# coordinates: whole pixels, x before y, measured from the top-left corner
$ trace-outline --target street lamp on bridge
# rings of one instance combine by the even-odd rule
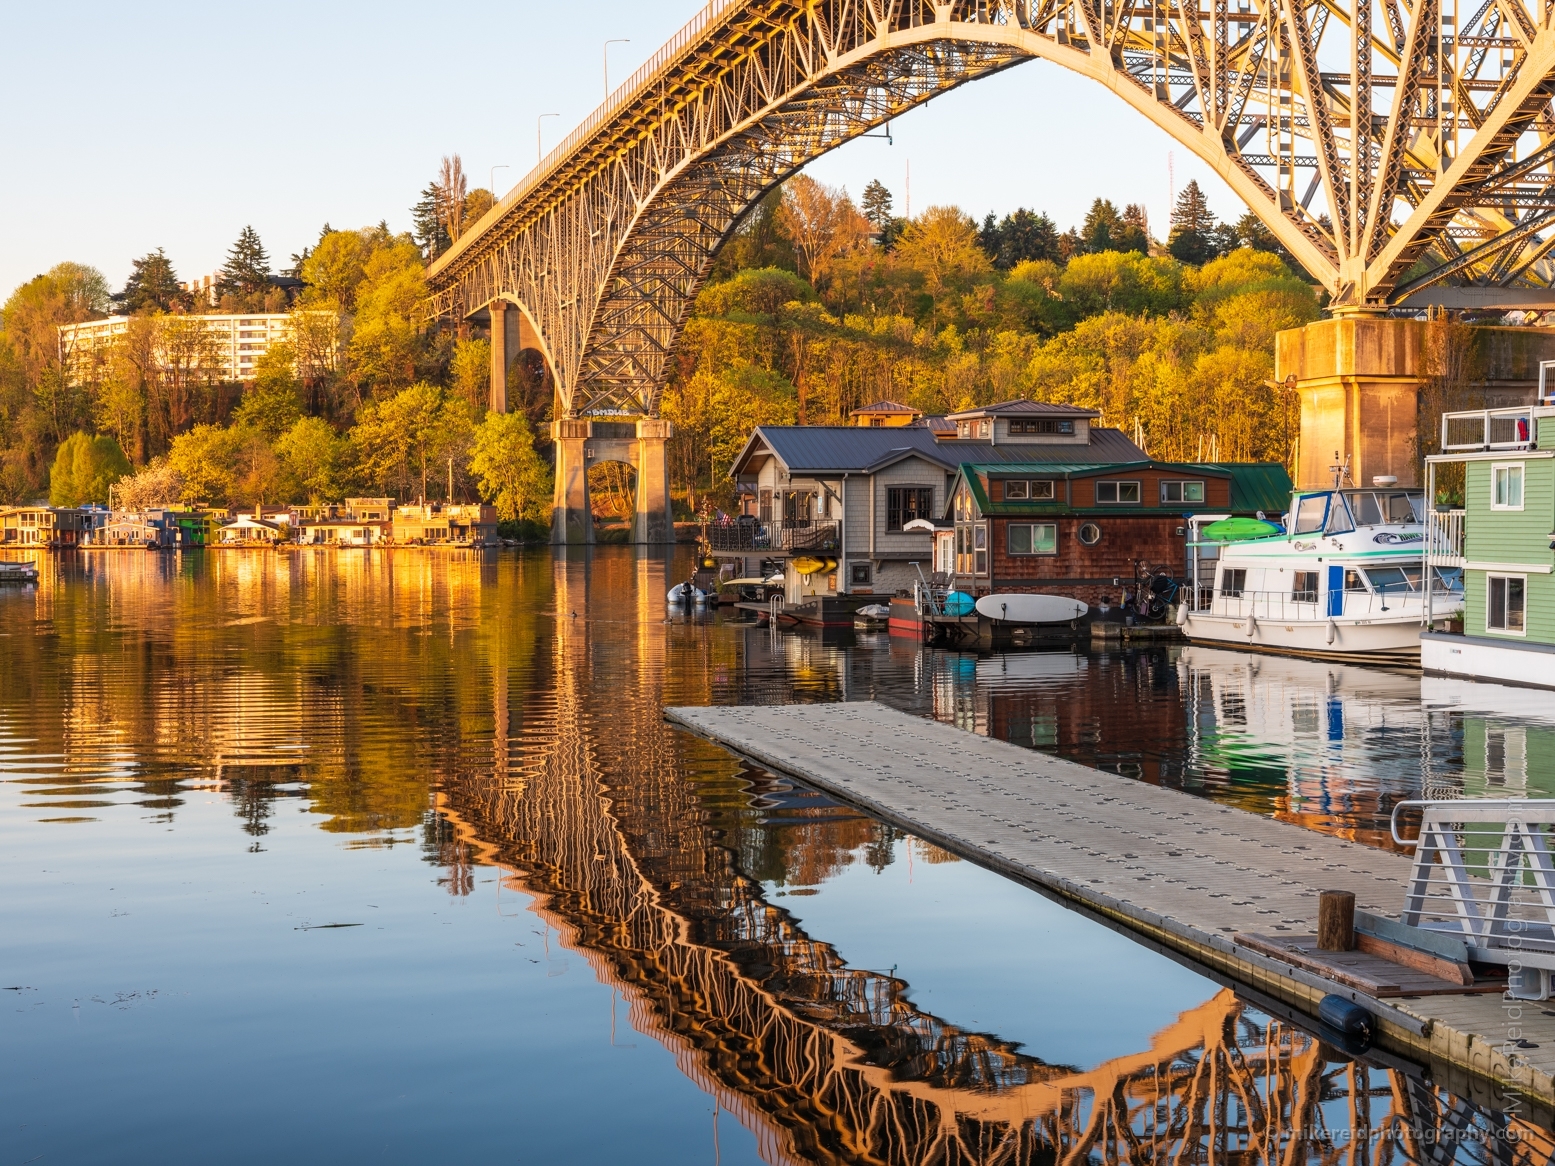
[[[608,67],[608,46],[615,43],[630,43],[630,38],[615,38],[604,41],[603,51],[604,83],[604,97],[607,102],[611,93],[610,89]]]
[[[537,116],[537,167],[543,159],[543,155],[541,131],[541,124],[545,118],[552,117],[558,117],[561,115],[554,113],[546,113]]]

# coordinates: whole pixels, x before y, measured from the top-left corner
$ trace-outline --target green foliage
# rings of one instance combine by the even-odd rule
[[[374,248],[363,265],[362,277],[356,287],[356,313],[348,351],[355,379],[362,390],[380,396],[409,386],[425,368],[426,343],[419,317],[420,304],[427,294],[425,275],[418,248],[407,238],[399,238]]]
[[[452,393],[478,410],[484,409],[490,399],[491,375],[491,347],[489,341],[482,339],[459,340],[455,345],[449,368],[450,386]]]
[[[877,231],[884,231],[892,221],[893,198],[888,189],[879,180],[871,180],[864,188],[861,198],[861,211]]]
[[[50,474],[49,501],[53,506],[72,507],[94,502],[106,504],[109,500],[109,487],[131,473],[130,463],[115,440],[107,435],[90,436],[83,432],[76,432],[59,445]]]
[[[1171,254],[1181,262],[1195,265],[1205,263],[1217,256],[1219,248],[1215,217],[1209,208],[1207,198],[1195,180],[1190,180],[1179,195],[1172,212],[1168,248]]]
[[[342,498],[349,487],[351,443],[337,434],[327,421],[315,416],[300,418],[275,440],[274,449],[290,482],[295,484],[297,494],[314,503]]]
[[[1111,311],[1155,315],[1172,311],[1181,304],[1182,268],[1169,258],[1151,258],[1137,252],[1110,250],[1076,257],[1069,262],[1058,283],[1058,291],[1068,306],[1071,318],[1076,320]]]
[[[473,412],[467,402],[448,397],[442,388],[420,381],[392,397],[366,405],[350,435],[361,475],[378,487],[403,494],[418,484],[421,498],[428,497],[429,484],[436,485],[441,478],[437,470],[451,457],[460,467],[465,466],[474,434]]]
[[[478,482],[481,496],[496,507],[499,518],[505,522],[540,521],[548,512],[552,497],[552,474],[550,466],[536,452],[533,433],[524,414],[488,412],[475,431],[469,467]]]
[[[254,429],[272,441],[304,415],[300,393],[301,386],[294,373],[295,351],[290,344],[278,343],[271,346],[255,364],[255,382],[244,395],[233,415],[234,423]]]

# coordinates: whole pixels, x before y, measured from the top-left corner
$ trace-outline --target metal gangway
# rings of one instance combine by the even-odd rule
[[[1401,921],[1408,926],[1447,933],[1462,940],[1471,960],[1509,967],[1511,995],[1542,1000],[1550,996],[1555,966],[1555,868],[1549,840],[1555,824],[1555,799],[1406,800],[1395,805],[1390,826],[1394,841],[1415,851]],[[1422,821],[1416,838],[1404,838],[1398,830],[1401,811],[1419,809]]]

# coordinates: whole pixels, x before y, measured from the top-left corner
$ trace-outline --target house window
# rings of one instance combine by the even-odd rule
[[[1161,486],[1161,503],[1202,503],[1204,499],[1204,481],[1162,481]]]
[[[855,562],[850,564],[850,575],[851,583],[856,585],[861,584],[867,585],[871,583],[871,564],[867,562]]]
[[[979,438],[991,438],[993,423],[991,419],[983,419],[976,422],[976,433]]]
[[[1075,432],[1073,420],[1039,419],[1027,419],[1023,420],[1010,420],[1009,431],[1012,435],[1029,434],[1050,434],[1071,435]]]
[[[1246,582],[1246,569],[1238,568],[1223,568],[1221,575],[1221,586],[1220,590],[1223,597],[1242,597]]]
[[[1094,523],[1085,523],[1080,526],[1077,533],[1080,542],[1087,546],[1094,546],[1101,541],[1102,533],[1100,527]]]
[[[1314,571],[1294,571],[1292,598],[1295,603],[1316,603],[1318,599],[1318,573]]]
[[[1487,601],[1486,630],[1519,635],[1525,634],[1526,578],[1522,576],[1487,575]]]
[[[1052,500],[1055,495],[1053,480],[1023,480],[1013,479],[1005,481],[1005,499],[1009,501],[1024,500]]]
[[[892,487],[887,489],[887,531],[901,531],[907,522],[917,519],[929,520],[931,516],[933,492],[929,487]]]
[[[766,523],[772,521],[772,490],[762,488],[759,492],[758,515],[761,522]]]
[[[1492,465],[1492,489],[1491,510],[1523,510],[1523,478],[1524,468],[1523,463]]]
[[[987,529],[985,524],[980,523],[972,527],[974,555],[975,561],[974,568],[975,574],[986,575],[988,570]]]
[[[1141,499],[1141,490],[1139,481],[1103,481],[1096,484],[1096,504],[1138,504]]]
[[[1008,524],[1007,529],[1007,546],[1009,555],[1053,555],[1057,553],[1057,525],[1050,523],[1037,524]]]

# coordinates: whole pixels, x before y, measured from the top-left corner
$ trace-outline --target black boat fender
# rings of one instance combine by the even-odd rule
[[[1352,1001],[1336,994],[1327,994],[1319,1002],[1319,1017],[1325,1023],[1346,1036],[1370,1039],[1373,1027],[1373,1017],[1368,1011]]]

